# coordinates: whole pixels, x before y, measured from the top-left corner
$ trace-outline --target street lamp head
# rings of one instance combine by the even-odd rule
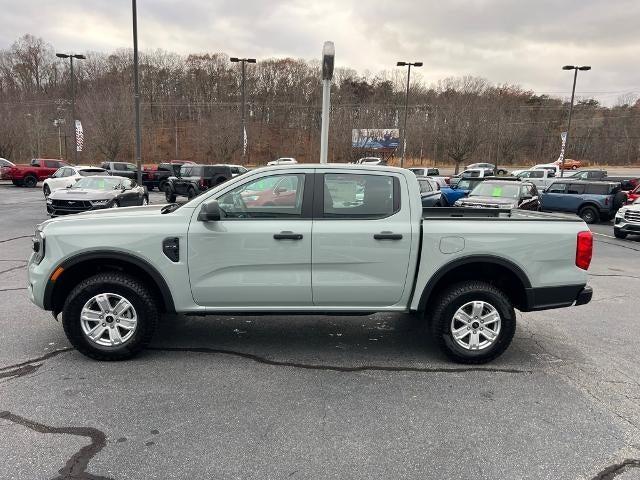
[[[237,57],[231,57],[230,60],[232,62],[238,62],[241,60]]]
[[[423,66],[423,62],[415,62],[413,65],[416,67],[421,67]]]
[[[61,58],[69,58],[70,55],[62,53],[56,53],[56,57]]]
[[[406,66],[407,64],[407,63],[402,61],[398,61],[397,64],[397,66]]]
[[[246,61],[248,63],[256,63],[256,59],[254,58],[247,58]]]
[[[335,57],[335,47],[333,41],[326,41],[323,46],[322,53],[322,80],[331,80],[333,76]]]
[[[591,69],[591,66],[581,66],[577,68],[579,69],[577,70],[586,71],[587,71]]]
[[[73,58],[80,59],[86,59],[86,56],[81,54],[75,54],[71,56],[75,57]]]
[[[566,65],[562,67],[562,70],[574,70],[576,67],[572,65]]]

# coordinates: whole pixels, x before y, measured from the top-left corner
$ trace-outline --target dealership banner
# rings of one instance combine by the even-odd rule
[[[567,132],[565,131],[566,132],[561,132],[561,148],[560,155],[558,159],[558,162],[562,162],[564,159],[566,142],[567,138]]]
[[[356,148],[373,150],[390,149],[394,150],[398,147],[400,134],[398,129],[352,129],[352,148]]]
[[[76,148],[78,152],[81,152],[83,149],[84,140],[82,124],[81,124],[80,120],[75,120],[75,128],[76,144]]]

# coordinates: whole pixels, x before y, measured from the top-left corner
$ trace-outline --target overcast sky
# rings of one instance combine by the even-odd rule
[[[372,72],[393,68],[397,60],[423,61],[422,76],[428,84],[444,77],[469,74],[484,77],[495,83],[515,83],[538,92],[561,96],[570,95],[571,73],[561,71],[562,64],[591,64],[594,70],[579,75],[577,92],[584,96],[592,96],[607,104],[614,104],[619,96],[629,92],[640,93],[640,71],[637,60],[640,49],[640,0],[299,0],[138,0],[139,41],[141,50],[159,48],[180,53],[203,52],[224,52],[234,56],[319,58],[323,42],[330,39],[336,43],[336,65]],[[3,22],[0,31],[0,47],[5,48],[25,32],[40,36],[60,50],[97,50],[107,52],[116,48],[131,47],[131,3],[126,0],[0,0]]]

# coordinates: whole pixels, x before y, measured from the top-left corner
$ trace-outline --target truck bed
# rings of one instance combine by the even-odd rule
[[[501,220],[550,221],[561,221],[582,222],[582,219],[573,214],[549,213],[535,211],[514,209],[484,208],[442,207],[424,207],[422,215],[423,220],[460,219],[464,219],[477,220],[481,219],[488,220]]]

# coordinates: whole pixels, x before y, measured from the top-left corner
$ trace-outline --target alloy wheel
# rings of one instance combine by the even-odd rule
[[[114,347],[126,343],[134,335],[137,325],[137,313],[131,302],[122,296],[114,293],[101,293],[90,298],[85,304],[81,311],[80,321],[83,333],[90,342],[107,347]]]
[[[464,304],[459,308],[453,316],[450,326],[451,334],[457,345],[467,350],[483,350],[491,346],[498,339],[501,328],[501,318],[496,308],[492,305],[483,301],[473,301]]]

